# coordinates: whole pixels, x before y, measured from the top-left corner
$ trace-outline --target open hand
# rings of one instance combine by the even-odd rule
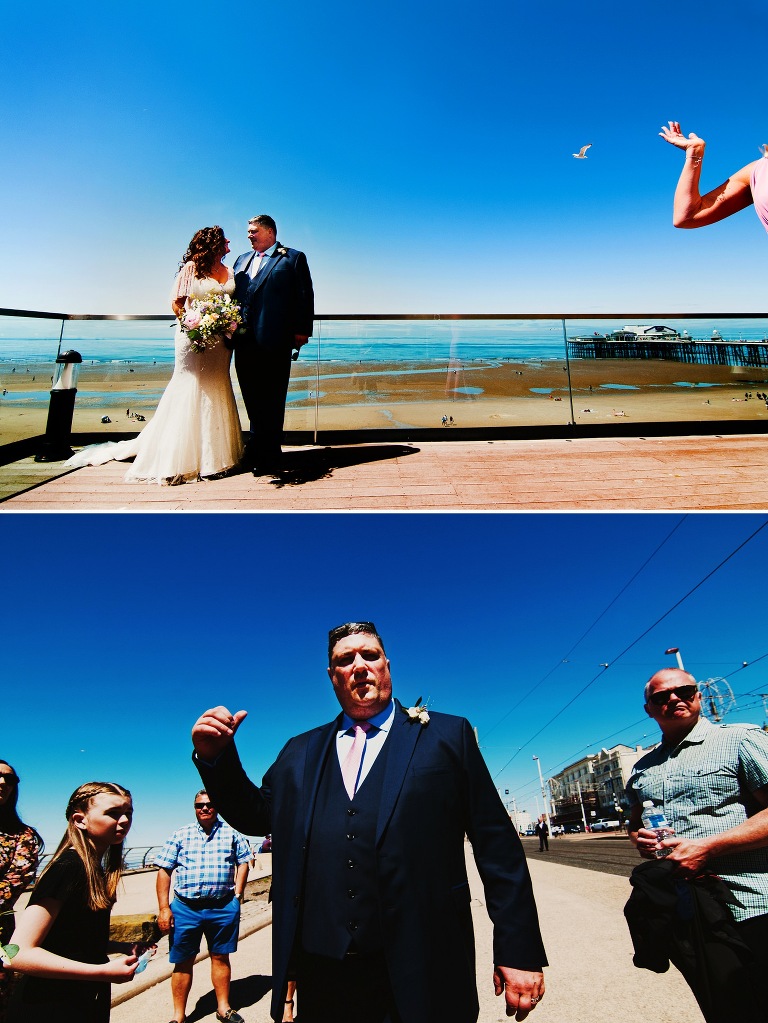
[[[213,762],[233,740],[235,734],[241,723],[247,715],[247,711],[241,710],[232,715],[223,705],[206,711],[195,723],[192,730],[192,739],[195,750],[200,758],[205,761]]]
[[[495,965],[493,977],[496,997],[504,993],[506,1004],[506,1016],[513,1016],[518,1021],[524,1020],[543,998],[545,990],[543,973],[519,970],[508,967]]]
[[[687,137],[683,135],[679,122],[673,121],[668,121],[668,127],[663,127],[659,133],[662,138],[670,144],[685,151],[699,148],[695,155],[702,156],[706,143],[694,133],[690,133]]]

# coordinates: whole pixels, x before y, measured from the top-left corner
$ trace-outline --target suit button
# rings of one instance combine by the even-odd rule
[[[293,903],[295,907],[299,907],[300,900],[299,896],[294,896],[293,899]]]
[[[347,840],[354,840],[356,836],[352,833],[348,833],[346,836]]]
[[[350,859],[347,864],[348,868],[352,869],[356,866],[355,861],[354,861]]]
[[[353,899],[357,896],[355,891],[350,889],[347,893],[348,897],[348,898]]]
[[[350,931],[355,931],[358,929],[358,925],[354,922],[350,921],[348,925]]]

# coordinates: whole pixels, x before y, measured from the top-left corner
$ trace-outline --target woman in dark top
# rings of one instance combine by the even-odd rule
[[[0,915],[0,943],[6,943],[13,930],[13,916],[11,911],[19,896],[34,879],[43,843],[38,833],[22,821],[17,810],[20,780],[14,768],[4,760],[0,760]]]
[[[20,779],[13,767],[6,761],[0,759],[0,946],[7,943],[14,929],[13,907],[21,894],[34,879],[43,845],[42,839],[36,831],[21,820],[17,808]],[[10,990],[12,974],[0,970],[0,1023],[4,1020],[4,1009]]]
[[[115,783],[92,782],[79,787],[71,797],[66,812],[68,827],[60,845],[43,873],[18,924],[12,942],[20,948],[12,963],[13,970],[26,975],[9,1008],[8,1023],[50,1023],[105,1023],[110,1017],[110,982],[120,983],[132,980],[140,954],[147,947],[109,942],[109,920],[122,870],[123,842],[133,818],[130,792]],[[129,955],[110,961],[109,951],[125,952]]]

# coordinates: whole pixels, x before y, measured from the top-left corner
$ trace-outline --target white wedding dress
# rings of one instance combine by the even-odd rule
[[[135,459],[124,478],[129,482],[180,483],[218,474],[232,468],[239,462],[243,451],[241,425],[230,378],[231,352],[221,340],[213,349],[196,352],[178,325],[175,334],[175,364],[173,373],[153,416],[136,439],[92,445],[75,454],[66,464],[74,467],[103,464],[112,460]],[[235,287],[232,269],[228,267],[228,281],[223,285],[212,278],[196,279],[188,263],[178,276],[173,298],[183,285],[190,298],[202,298],[216,290],[232,295]]]

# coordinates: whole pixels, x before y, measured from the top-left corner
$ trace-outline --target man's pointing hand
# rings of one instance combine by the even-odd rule
[[[192,737],[194,748],[199,758],[210,763],[216,760],[226,747],[231,743],[238,728],[247,715],[247,711],[241,710],[233,715],[227,708],[220,706],[215,708],[207,710],[195,723],[192,730]]]

